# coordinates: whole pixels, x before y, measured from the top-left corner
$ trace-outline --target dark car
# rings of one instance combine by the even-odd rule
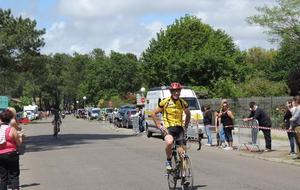
[[[122,118],[122,126],[126,128],[132,128],[133,124],[133,120],[134,118],[132,117],[136,116],[137,112],[137,110],[135,109],[127,109],[127,111],[126,109]]]
[[[131,109],[135,109],[135,106],[133,105],[123,105],[125,106],[121,106],[118,111],[118,112],[114,118],[114,121],[115,125],[119,126],[117,127],[121,127],[123,126],[123,122],[122,121],[124,117],[126,111]]]

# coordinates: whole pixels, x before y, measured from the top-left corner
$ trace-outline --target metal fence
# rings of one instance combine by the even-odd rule
[[[133,116],[132,118],[131,116],[132,126],[132,130],[136,133],[140,132],[139,131],[139,116]]]
[[[261,144],[260,143],[260,139],[257,137],[259,132],[259,128],[258,127],[259,125],[257,120],[253,120],[245,122],[241,121],[240,121],[237,126],[238,140],[238,145],[239,143],[238,150],[240,150],[245,147],[247,150],[251,151],[255,150],[256,147],[258,152],[259,151],[260,151]]]
[[[280,108],[284,107],[286,101],[292,99],[292,97],[290,96],[283,96],[279,97],[255,97],[247,98],[227,99],[227,100],[230,106],[230,108],[233,112],[236,118],[243,118],[248,116],[250,112],[249,109],[249,102],[254,101],[261,108],[271,117],[272,123],[272,127],[279,127],[283,120],[283,114]],[[221,99],[199,99],[201,106],[207,105],[211,105],[212,110],[218,110],[220,109],[220,105]]]

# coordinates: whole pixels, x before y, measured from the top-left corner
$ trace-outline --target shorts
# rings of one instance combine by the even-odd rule
[[[176,141],[176,145],[186,145],[186,142],[185,135],[183,127],[179,126],[175,126],[173,127],[169,127],[167,128],[168,132],[169,135],[170,133],[171,137],[172,135],[175,141]],[[177,139],[179,140],[176,140]]]

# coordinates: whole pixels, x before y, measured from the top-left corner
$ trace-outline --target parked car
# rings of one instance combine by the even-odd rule
[[[103,108],[102,111],[104,118],[104,120],[110,121],[111,124],[112,122],[112,120],[113,108]]]
[[[133,124],[133,117],[137,114],[137,110],[135,109],[126,109],[122,118],[122,126],[128,128],[132,128]]]
[[[87,114],[88,116],[87,111],[88,110],[82,109],[77,109],[76,114],[76,118],[83,118],[83,119],[87,118]]]
[[[93,108],[89,110],[89,118],[90,120],[95,119],[100,119],[101,115],[101,109],[99,108]]]
[[[27,118],[31,121],[35,119],[35,113],[31,111],[26,111],[27,115]]]
[[[124,126],[123,125],[122,121],[125,114],[126,110],[131,109],[135,109],[135,106],[133,105],[124,105],[120,107],[115,117],[114,118],[114,122],[116,126],[120,127]]]

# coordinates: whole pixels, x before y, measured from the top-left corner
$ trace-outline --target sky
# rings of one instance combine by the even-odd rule
[[[5,9],[11,9],[13,15],[33,19],[37,21],[37,29],[46,29],[46,33],[44,36],[45,46],[41,48],[41,52],[45,54],[64,53],[73,54],[74,52],[81,53],[88,53],[97,48],[103,49],[108,55],[111,50],[118,52],[125,53],[133,53],[138,56],[148,47],[151,39],[156,37],[160,30],[165,30],[167,26],[173,24],[175,20],[187,14],[196,16],[205,23],[211,26],[215,29],[221,29],[231,36],[239,49],[243,50],[254,47],[271,48],[276,48],[276,44],[272,44],[267,41],[268,37],[264,32],[266,28],[248,24],[245,18],[259,13],[255,8],[265,5],[274,5],[275,0],[0,0],[0,8]]]

